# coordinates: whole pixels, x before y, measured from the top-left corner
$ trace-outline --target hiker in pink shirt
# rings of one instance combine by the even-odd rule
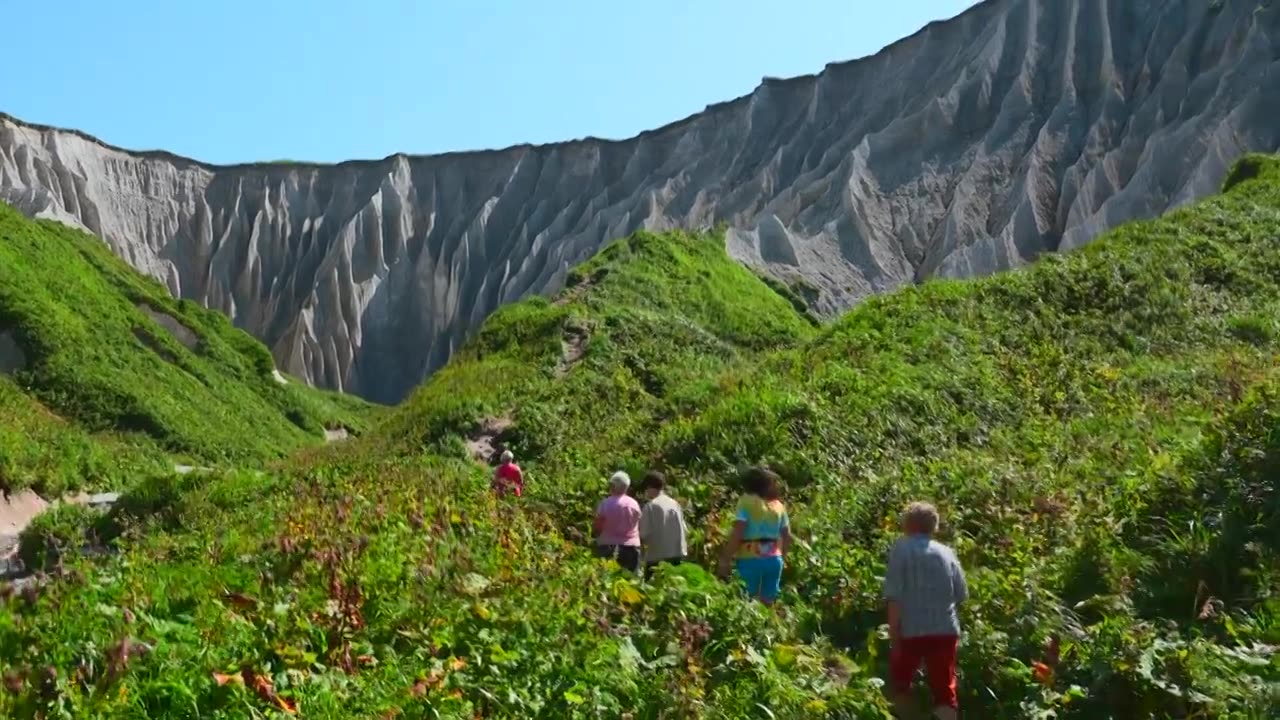
[[[627,495],[631,478],[624,472],[617,472],[609,479],[610,495],[599,504],[596,510],[594,526],[597,534],[597,556],[602,557],[614,557],[620,566],[632,572],[636,571],[639,565],[640,547],[639,524],[642,512],[637,501]]]
[[[522,497],[524,477],[521,469],[514,462],[513,452],[506,450],[501,455],[501,464],[495,471],[491,487],[500,498],[509,492],[518,497]]]

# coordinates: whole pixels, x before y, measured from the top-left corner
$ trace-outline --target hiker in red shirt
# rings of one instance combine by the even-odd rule
[[[514,455],[509,449],[501,453],[501,463],[495,471],[491,487],[500,498],[510,492],[521,498],[523,490],[523,474],[519,466],[514,463]]]

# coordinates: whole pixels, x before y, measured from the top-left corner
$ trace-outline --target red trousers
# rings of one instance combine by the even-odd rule
[[[956,662],[959,637],[953,636],[922,636],[901,639],[892,650],[890,661],[890,687],[895,694],[902,695],[910,693],[913,677],[923,662],[928,682],[933,698],[934,706],[958,707],[956,691]]]

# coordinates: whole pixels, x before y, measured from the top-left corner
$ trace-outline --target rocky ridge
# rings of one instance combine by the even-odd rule
[[[1078,247],[1118,222],[1152,216],[1217,190],[1231,162],[1243,151],[1275,151],[1280,138],[1280,3],[1273,0],[987,0],[949,21],[936,23],[866,59],[829,66],[816,76],[765,80],[755,93],[623,142],[589,139],[543,146],[318,165],[284,163],[214,166],[160,152],[129,152],[80,134],[0,116],[0,199],[32,215],[57,219],[95,232],[132,265],[164,282],[173,293],[224,311],[270,346],[281,368],[317,384],[394,402],[442,363],[489,313],[507,301],[559,289],[568,270],[609,240],[636,230],[728,224],[727,247],[735,257],[797,287],[824,314],[836,313],[866,296],[930,277],[979,275],[1018,266],[1045,252]]]

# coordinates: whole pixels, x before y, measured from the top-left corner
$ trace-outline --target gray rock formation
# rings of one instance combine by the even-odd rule
[[[199,337],[189,328],[176,318],[169,314],[155,309],[145,304],[138,304],[136,307],[158,325],[163,328],[175,339],[189,350],[195,350],[200,341]]]
[[[0,118],[0,198],[29,213],[78,224],[101,236],[123,257],[179,294],[224,311],[271,346],[281,368],[314,383],[396,401],[450,354],[487,315],[506,301],[559,288],[567,271],[610,239],[640,228],[697,227],[729,222],[728,247],[733,256],[783,279],[801,278],[818,289],[817,310],[833,314],[865,296],[929,277],[985,274],[1025,263],[1043,252],[1079,246],[1118,222],[1153,215],[1216,190],[1232,160],[1245,150],[1275,151],[1280,139],[1280,0],[988,0],[952,20],[934,24],[866,59],[829,66],[819,75],[764,82],[753,94],[626,141],[583,140],[545,146],[344,163],[334,166],[273,164],[215,167],[163,153],[122,151],[84,135]]]
[[[27,361],[25,353],[11,331],[0,331],[0,374],[11,375],[25,369]]]

